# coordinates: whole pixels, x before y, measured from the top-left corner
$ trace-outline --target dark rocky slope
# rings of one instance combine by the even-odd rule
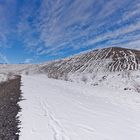
[[[135,70],[139,70],[140,68],[140,51],[136,50],[122,48],[116,47],[112,47],[114,48],[107,48],[95,50],[85,53],[79,55],[64,59],[48,63],[47,63],[40,67],[40,71],[41,71],[48,74],[48,77],[58,79],[66,77],[70,73],[87,73],[106,72],[124,71]]]

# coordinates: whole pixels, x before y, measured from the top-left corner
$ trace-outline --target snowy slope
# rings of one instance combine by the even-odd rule
[[[95,86],[99,85],[100,86],[107,86],[111,88],[119,88],[123,90],[125,89],[128,90],[134,90],[140,92],[140,51],[136,50],[127,49],[116,47],[112,48],[107,48],[95,50],[70,57],[65,59],[54,61],[44,64],[40,65],[40,69],[41,73],[46,73],[46,75],[50,78],[59,79],[68,81],[81,82]],[[137,87],[139,87],[139,91],[138,89]]]
[[[0,73],[3,74],[10,74],[8,73],[16,74],[20,74],[25,73],[32,74],[40,72],[39,71],[39,64],[0,64]]]
[[[32,76],[22,76],[22,91],[24,100],[20,104],[22,108],[21,116],[22,126],[20,140],[139,140],[140,136],[140,98],[138,94],[134,92],[126,91],[113,90],[107,88],[95,87],[90,86],[82,84],[78,84],[69,82],[50,79],[43,75],[36,75]]]
[[[78,73],[80,74],[85,73],[96,73],[113,72],[135,70],[140,70],[140,51],[133,50],[121,48],[106,48],[104,49],[94,50],[87,53],[85,53],[68,58],[56,61],[50,62],[51,63],[46,63],[46,65],[42,66],[42,71],[46,72],[50,78],[54,78],[58,79],[63,78],[61,79],[67,78],[69,74]]]
[[[9,65],[0,65],[0,73],[4,73],[5,74],[9,73],[18,74],[23,74],[30,75],[42,73],[47,75],[50,78],[59,79],[68,81],[72,81],[76,83],[85,83],[94,86],[105,86],[116,89],[129,90],[131,90],[136,91],[140,93],[140,51],[130,49],[115,47],[113,48],[107,48],[95,50],[77,55],[67,58],[60,60],[53,61],[41,64],[31,64]]]

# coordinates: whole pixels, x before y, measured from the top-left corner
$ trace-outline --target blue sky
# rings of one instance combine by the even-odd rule
[[[121,47],[134,48],[140,50],[140,0],[0,0],[0,63],[37,63],[46,61],[65,57],[84,51],[92,49],[99,48],[117,46]]]

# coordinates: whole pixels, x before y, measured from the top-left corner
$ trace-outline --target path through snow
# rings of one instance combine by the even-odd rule
[[[94,87],[62,81],[50,79],[43,75],[38,75],[34,76],[22,76],[22,85],[23,98],[26,99],[19,103],[22,108],[21,116],[22,126],[20,140],[138,140],[140,137],[140,96],[135,93],[123,92],[115,91],[103,88],[98,87]]]

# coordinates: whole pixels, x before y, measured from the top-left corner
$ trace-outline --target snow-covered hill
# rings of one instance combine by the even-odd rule
[[[0,65],[0,74],[5,75],[22,74],[22,84],[21,88],[24,100],[19,103],[22,110],[19,114],[21,122],[21,127],[20,140],[47,140],[45,139],[54,140],[127,140],[138,140],[140,136],[140,100],[139,96],[140,90],[140,51],[120,48],[108,48],[104,49],[95,50],[60,60],[58,60],[41,64],[31,64],[9,65]],[[60,79],[62,80],[55,80]]]
[[[140,51],[136,50],[127,49],[115,47],[113,48],[107,48],[95,50],[77,55],[67,58],[60,60],[58,60],[41,64],[31,64],[9,65],[0,65],[0,73],[7,73],[11,72],[15,74],[41,74],[39,73],[45,74],[50,78],[65,80],[76,82],[82,82],[95,86],[108,86],[114,88],[118,88],[128,90],[134,90],[140,92]]]
[[[140,68],[140,51],[133,50],[120,48],[104,48],[106,49],[101,49],[92,51],[69,58],[52,62],[48,64],[44,65],[45,66],[41,69],[45,71],[44,72],[48,73],[48,77],[55,78],[57,79],[58,78],[67,76],[70,73],[88,73],[107,72],[115,72],[129,70],[139,70]]]
[[[92,85],[96,86],[98,85],[102,86],[106,86],[128,90],[134,90],[140,92],[137,88],[140,88],[140,51],[115,47],[116,48],[107,48],[103,49],[95,50],[68,58],[48,63],[45,64],[40,67],[40,71],[47,74],[49,78],[52,78],[65,80],[77,82],[83,82]]]

